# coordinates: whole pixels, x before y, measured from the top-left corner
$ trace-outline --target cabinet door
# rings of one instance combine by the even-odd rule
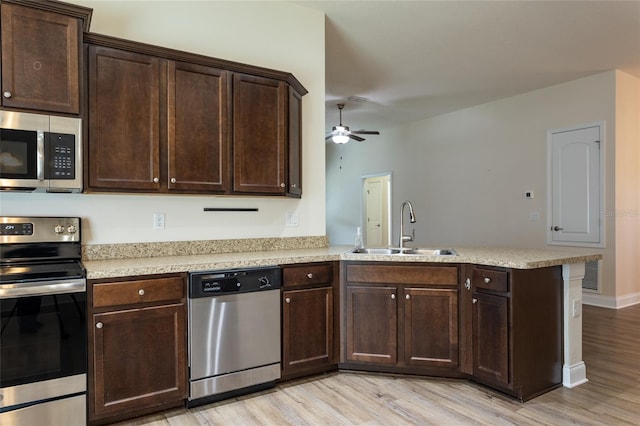
[[[346,286],[346,335],[347,339],[346,346],[347,352],[346,357],[347,361],[362,361],[383,364],[397,364],[397,288],[391,287]]]
[[[475,292],[473,296],[473,310],[472,314],[473,328],[473,370],[476,378],[500,385],[509,385],[510,381],[509,358],[509,348],[508,299],[507,297]]]
[[[75,18],[12,4],[1,3],[2,68],[2,106],[75,114],[79,114],[79,53],[80,21]]]
[[[160,126],[159,122],[160,106],[160,82],[162,61],[155,57],[123,51],[117,49],[95,46],[89,46],[89,55],[89,187],[98,189],[155,190],[160,189]]]
[[[182,303],[96,314],[93,317],[93,337],[94,353],[93,357],[94,381],[93,397],[90,403],[91,415],[97,418],[124,413],[128,411],[180,400],[186,398],[186,358],[185,305]]]
[[[430,367],[442,367],[457,368],[459,362],[458,351],[458,289],[405,288],[403,294],[405,307],[404,312],[404,335],[405,339],[404,358],[406,364]]]
[[[333,362],[333,288],[327,287],[283,292],[283,375],[300,370],[322,366],[329,365]]]
[[[273,194],[285,194],[285,167],[287,128],[287,116],[286,112],[287,96],[286,83],[282,81],[239,74],[235,74],[233,85],[233,164],[234,170],[233,191],[244,193]]]
[[[288,108],[289,112],[288,127],[288,170],[287,174],[288,178],[287,195],[294,197],[301,197],[302,193],[302,96],[289,86],[289,95]]]
[[[169,154],[168,175],[168,188],[174,190],[223,192],[229,189],[228,179],[229,113],[229,106],[231,83],[228,72],[220,69],[178,62],[169,62],[168,73],[168,147]]]

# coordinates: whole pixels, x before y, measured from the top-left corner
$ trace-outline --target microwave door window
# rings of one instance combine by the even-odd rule
[[[38,152],[37,141],[37,132],[33,131],[18,131],[2,129],[0,141],[0,178],[7,179],[37,179],[38,175],[37,166],[37,156]]]

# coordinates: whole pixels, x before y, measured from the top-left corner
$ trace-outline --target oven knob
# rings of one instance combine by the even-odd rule
[[[55,226],[54,231],[57,234],[62,234],[64,232],[64,228],[63,226],[58,224],[58,225]]]
[[[67,231],[69,234],[73,234],[77,232],[77,229],[75,225],[69,225],[67,229]]]
[[[270,286],[270,281],[268,277],[267,276],[263,276],[258,278],[258,282],[261,288],[262,287]]]

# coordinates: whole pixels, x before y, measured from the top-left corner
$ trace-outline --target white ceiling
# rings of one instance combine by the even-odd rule
[[[612,69],[618,69],[640,77],[640,1],[407,1],[344,0],[338,1],[309,0],[294,2],[326,13],[326,77],[327,131],[338,122],[337,103],[353,96],[367,98],[368,102],[347,102],[343,114],[343,123],[353,129],[376,129],[405,123],[557,84]]]

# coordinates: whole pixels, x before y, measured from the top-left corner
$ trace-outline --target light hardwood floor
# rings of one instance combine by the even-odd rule
[[[509,425],[640,425],[640,304],[626,309],[614,310],[583,306],[583,357],[586,363],[589,382],[573,389],[559,388],[525,403],[520,402],[466,380],[402,377],[342,372],[279,385],[272,390],[191,409],[178,409],[125,422],[118,425],[172,426],[211,425]]]

